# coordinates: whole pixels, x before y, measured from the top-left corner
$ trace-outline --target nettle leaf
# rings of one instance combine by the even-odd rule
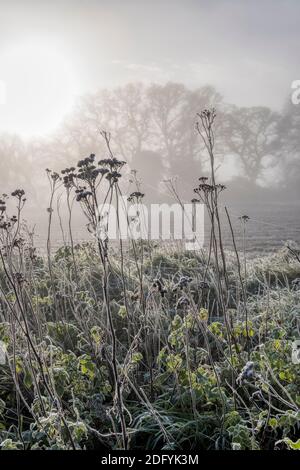
[[[120,306],[118,313],[118,314],[122,319],[126,318],[127,314],[127,310],[125,306]]]
[[[268,422],[269,426],[274,429],[277,427],[278,423],[277,419],[275,418],[270,418]]]
[[[232,442],[231,444],[232,450],[241,450],[242,448],[241,444],[237,442]]]
[[[274,345],[274,349],[278,351],[280,350],[281,346],[281,341],[279,339],[275,339],[273,345]]]
[[[98,326],[93,326],[91,329],[91,336],[96,345],[99,345],[101,342],[103,336],[103,332],[101,328]]]
[[[208,310],[204,308],[201,308],[199,313],[199,317],[201,321],[207,321],[209,316]]]
[[[285,438],[276,442],[276,445],[282,442],[284,442],[290,449],[295,450],[300,450],[300,439],[299,439],[295,442],[294,442],[289,438]]]
[[[240,414],[236,411],[232,411],[228,413],[227,413],[225,417],[225,423],[224,421],[225,428],[227,428],[233,426],[234,426],[240,423],[242,419],[241,418]]]
[[[23,380],[24,385],[28,388],[31,388],[33,384],[33,380],[31,372],[26,368]]]
[[[209,327],[209,328],[212,333],[220,338],[224,337],[223,336],[223,331],[222,333],[223,326],[221,322],[219,322],[215,321],[217,322],[212,322]]]
[[[80,369],[82,373],[82,374],[87,376],[91,379],[94,379],[96,371],[96,367],[94,363],[92,361],[90,356],[86,355],[85,355],[80,358],[79,359]]]
[[[23,370],[23,364],[20,358],[18,357],[17,356],[15,363],[15,369],[17,374],[20,374]]]
[[[167,368],[170,372],[174,372],[178,370],[181,366],[183,361],[179,354],[171,354],[169,355],[168,355],[166,363],[167,367]]]
[[[135,352],[137,353],[132,354],[131,362],[135,364],[139,363],[143,358],[143,355],[139,352]]]
[[[282,372],[279,372],[279,377],[281,380],[285,380],[286,378],[285,372],[284,371],[280,371]]]
[[[74,439],[79,442],[87,437],[88,432],[86,426],[83,422],[79,422],[79,421],[70,426],[72,427],[72,434]]]
[[[16,442],[15,443],[12,439],[8,438],[9,439],[6,439],[0,444],[1,448],[1,450],[17,450],[22,448],[22,443],[18,441]]]

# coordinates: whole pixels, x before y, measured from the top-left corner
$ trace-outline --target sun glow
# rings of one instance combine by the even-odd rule
[[[26,137],[37,135],[44,135],[54,130],[59,124],[65,115],[71,108],[78,93],[78,77],[64,53],[58,48],[45,44],[39,44],[35,42],[15,45],[0,53],[0,81],[1,85],[0,114],[0,132],[4,131],[16,133]]]

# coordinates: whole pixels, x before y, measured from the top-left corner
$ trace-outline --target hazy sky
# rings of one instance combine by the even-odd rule
[[[94,91],[98,88],[121,85],[129,81],[165,82],[170,80],[182,82],[191,87],[212,83],[223,95],[225,100],[240,105],[266,105],[279,109],[291,92],[291,81],[300,78],[299,49],[300,43],[300,0],[110,0],[0,0],[0,130],[6,129],[28,135],[51,131],[71,107],[76,95]]]

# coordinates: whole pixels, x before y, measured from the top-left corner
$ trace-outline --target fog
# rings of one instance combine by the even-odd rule
[[[195,129],[198,112],[207,107],[215,107],[217,112],[215,139],[218,180],[228,186],[226,201],[254,204],[258,201],[295,203],[299,195],[300,166],[299,161],[299,129],[300,105],[291,104],[291,81],[298,79],[297,52],[300,5],[295,1],[238,2],[234,1],[136,1],[18,1],[0,2],[0,176],[1,192],[8,194],[18,186],[26,190],[28,212],[35,222],[42,220],[48,203],[49,191],[45,168],[59,171],[94,152],[99,159],[106,155],[100,132],[103,128],[111,133],[115,154],[127,162],[124,191],[131,190],[133,169],[149,203],[170,199],[166,180],[176,181],[182,199],[189,201],[199,177],[208,174],[207,156]]]
[[[223,95],[226,101],[243,106],[266,105],[279,110],[290,91],[290,82],[298,77],[297,61],[299,37],[298,25],[300,5],[296,0],[258,1],[213,0],[208,2],[199,0],[174,1],[158,0],[147,2],[137,0],[57,1],[13,0],[9,2],[1,1],[0,55],[2,60],[8,49],[30,43],[43,47],[46,55],[53,50],[68,62],[76,82],[75,91],[79,94],[94,92],[99,88],[119,86],[134,81],[162,82],[173,81],[182,83],[193,88],[210,83]],[[19,78],[22,83],[23,70]]]

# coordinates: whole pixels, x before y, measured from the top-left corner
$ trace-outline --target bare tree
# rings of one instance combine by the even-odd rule
[[[205,87],[192,91],[186,89],[183,85],[174,83],[169,83],[165,85],[153,85],[149,88],[148,93],[150,104],[154,145],[163,158],[166,163],[169,175],[178,175],[186,188],[189,188],[191,177],[194,177],[196,172],[200,177],[204,169],[204,165],[206,158],[205,153],[197,140],[194,126],[197,110],[203,108],[216,105],[221,102],[221,98],[212,87]]]
[[[284,187],[290,192],[299,195],[300,169],[300,106],[293,105],[289,100],[283,110],[279,123],[277,145],[281,152],[281,173]]]
[[[26,185],[27,187],[31,186],[31,175],[32,167],[29,149],[29,145],[24,142],[19,136],[11,134],[5,133],[0,136],[0,172],[1,184],[5,183],[5,187],[13,185],[13,189],[18,186]]]
[[[243,176],[256,184],[259,178],[267,167],[272,167],[277,163],[278,157],[278,153],[274,144],[277,141],[279,116],[278,114],[265,107],[258,107],[244,108],[232,107],[231,112],[227,114],[227,126],[224,134],[227,152],[238,157],[242,168]]]

